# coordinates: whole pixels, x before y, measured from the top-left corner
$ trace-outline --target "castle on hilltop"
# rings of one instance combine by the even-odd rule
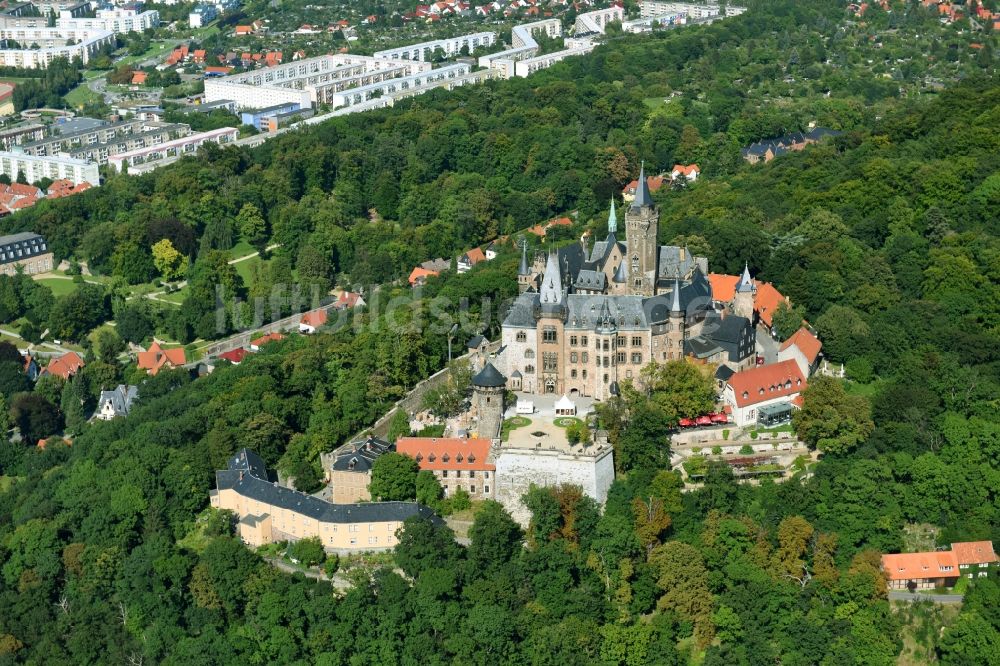
[[[588,249],[585,240],[552,251],[529,264],[526,246],[522,250],[518,279],[520,294],[502,324],[502,346],[495,363],[508,380],[507,388],[528,393],[582,395],[605,400],[616,393],[620,381],[636,377],[647,364],[690,357],[726,366],[733,372],[748,368],[755,348],[754,301],[756,286],[745,269],[729,302],[715,302],[708,276],[708,259],[694,255],[684,247],[658,245],[659,210],[652,199],[643,167],[640,172],[637,191],[624,216],[625,240],[619,240],[617,218],[613,202],[609,216],[607,238]]]

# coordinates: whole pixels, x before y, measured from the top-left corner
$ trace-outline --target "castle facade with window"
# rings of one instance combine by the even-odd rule
[[[590,249],[582,241],[551,252],[529,264],[526,247],[522,251],[518,280],[520,293],[502,324],[502,351],[494,362],[507,378],[509,389],[535,394],[553,393],[590,396],[604,400],[615,393],[619,382],[636,377],[651,361],[664,362],[692,355],[692,344],[700,349],[715,344],[713,337],[724,317],[745,317],[754,310],[751,290],[737,290],[732,302],[717,310],[708,278],[707,258],[694,256],[684,247],[657,245],[659,210],[651,197],[643,168],[636,195],[625,212],[625,241],[618,240],[616,212],[612,203],[608,237]],[[744,354],[719,355],[735,371],[745,369],[754,346],[751,340]],[[750,281],[747,270],[740,282]]]

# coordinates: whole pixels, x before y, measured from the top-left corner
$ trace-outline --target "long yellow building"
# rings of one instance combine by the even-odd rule
[[[244,542],[253,547],[280,541],[293,541],[317,536],[328,551],[354,550],[379,550],[394,547],[397,542],[396,532],[407,518],[420,515],[434,520],[439,520],[431,510],[414,502],[372,502],[349,504],[334,504],[305,493],[293,490],[270,481],[263,461],[256,453],[244,448],[231,457],[227,470],[217,471],[217,489],[210,494],[211,505],[216,508],[233,511],[238,518],[238,533]]]

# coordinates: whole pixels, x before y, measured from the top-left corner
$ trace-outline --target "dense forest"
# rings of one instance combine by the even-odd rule
[[[427,521],[408,522],[391,565],[376,562],[346,590],[276,570],[232,536],[224,522],[202,523],[214,472],[239,446],[257,449],[269,465],[285,471],[318,465],[317,456],[369,425],[413,384],[445,364],[448,340],[439,332],[415,325],[392,329],[380,314],[366,315],[365,325],[272,344],[240,364],[193,381],[184,372],[164,372],[141,385],[141,402],[127,419],[84,426],[71,447],[0,442],[0,663],[290,664],[895,664],[908,628],[887,600],[878,554],[903,548],[905,528],[913,523],[936,527],[938,543],[1000,537],[1000,84],[985,70],[934,94],[898,96],[906,81],[869,75],[827,3],[765,3],[737,21],[645,38],[624,38],[530,79],[430,95],[398,107],[273,139],[253,152],[211,150],[150,176],[114,178],[92,193],[43,204],[4,221],[6,227],[43,232],[61,257],[85,258],[96,271],[132,271],[158,238],[151,228],[175,235],[194,285],[180,324],[196,331],[209,313],[200,299],[223,281],[234,294],[247,289],[218,253],[247,227],[259,243],[274,241],[288,277],[304,255],[315,280],[316,249],[327,262],[325,279],[349,285],[382,282],[404,275],[414,263],[516,231],[558,213],[579,210],[575,231],[603,232],[597,211],[635,174],[640,160],[668,168],[673,161],[699,161],[704,178],[686,188],[658,194],[661,242],[683,242],[708,256],[713,271],[737,271],[744,262],[790,296],[796,325],[804,317],[817,328],[831,362],[846,364],[847,382],[816,382],[824,390],[807,394],[799,434],[824,455],[810,472],[781,483],[737,484],[727,465],[710,466],[702,489],[681,493],[679,476],[667,464],[669,423],[655,395],[626,395],[628,414],[643,416],[611,423],[619,473],[603,510],[573,488],[532,490],[532,524],[524,533],[495,504],[481,507],[463,547],[446,528]],[[922,638],[929,657],[947,665],[997,664],[1000,652],[1000,587],[994,577],[971,585],[958,617]],[[514,293],[515,251],[465,274],[432,279],[422,294],[386,287],[384,296],[423,299],[396,313],[396,325],[418,321],[433,297],[467,296],[474,310],[484,294],[505,298]],[[741,163],[739,145],[811,123],[845,130],[844,136],[756,168]],[[805,86],[782,83],[786,67],[800,67]],[[737,78],[756,91],[752,95],[732,88]]]

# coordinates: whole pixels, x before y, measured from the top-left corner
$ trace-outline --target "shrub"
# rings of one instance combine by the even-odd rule
[[[752,454],[754,451],[753,446],[746,444],[741,447],[739,453],[745,455]]]
[[[750,432],[750,436],[752,440],[756,440],[758,438],[759,434],[756,430]]]
[[[722,436],[724,440],[728,440],[730,434],[730,430],[725,428],[722,432]]]
[[[287,556],[305,566],[313,566],[322,563],[325,558],[325,552],[319,537],[313,537],[300,540],[290,544],[286,552]]]
[[[333,554],[328,556],[324,564],[324,571],[327,576],[331,577],[339,570],[340,564],[340,560],[339,555]]]
[[[711,451],[713,455],[720,455],[722,452],[722,447],[717,445],[712,447]]]

